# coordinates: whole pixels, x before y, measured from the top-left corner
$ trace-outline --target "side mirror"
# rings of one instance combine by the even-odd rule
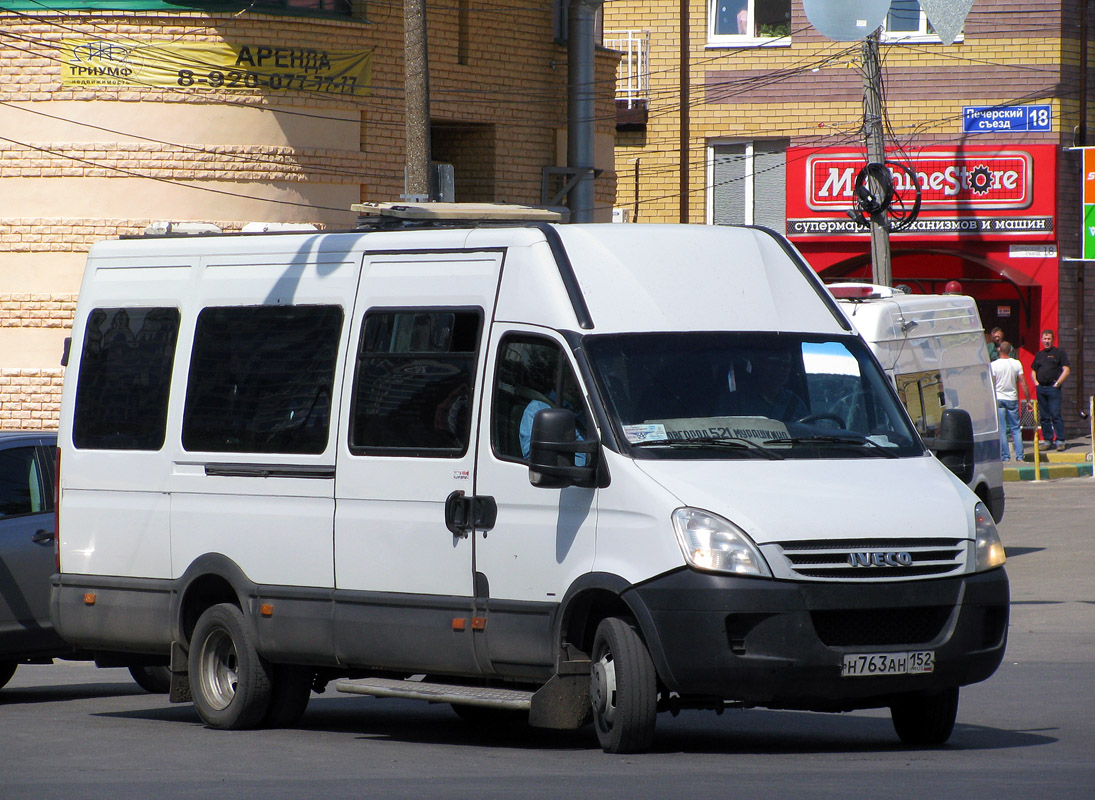
[[[960,409],[945,409],[942,414],[937,437],[933,439],[925,439],[925,444],[945,466],[964,482],[968,484],[974,477],[974,437],[972,419],[967,411]]]
[[[599,440],[578,440],[575,414],[567,408],[546,408],[537,412],[533,420],[530,448],[530,460],[529,475],[532,485],[543,488],[560,488],[568,486],[593,487],[598,485]],[[574,458],[578,454],[585,454],[584,460]],[[583,465],[575,466],[576,460],[584,461]]]

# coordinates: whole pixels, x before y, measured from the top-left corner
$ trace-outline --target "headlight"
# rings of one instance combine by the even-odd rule
[[[978,502],[974,508],[975,520],[975,572],[988,570],[1003,565],[1006,560],[1005,550],[1000,538],[995,524],[985,504]]]
[[[729,521],[715,515],[694,508],[679,508],[672,513],[672,520],[678,541],[688,563],[699,570],[756,576],[771,577],[771,573],[764,559],[750,537]]]

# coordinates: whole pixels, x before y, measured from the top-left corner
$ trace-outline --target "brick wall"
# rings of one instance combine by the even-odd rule
[[[57,427],[63,379],[63,370],[59,368],[49,369],[11,370],[0,368],[0,429],[52,429]]]
[[[251,220],[314,222],[334,228],[353,224],[350,202],[397,200],[404,190],[403,30],[401,9],[356,2],[356,17],[343,20],[253,13],[75,11],[0,13],[6,35],[0,43],[0,99],[10,141],[0,141],[0,427],[37,427],[56,421],[61,375],[54,361],[33,369],[12,367],[23,342],[53,330],[59,338],[70,328],[75,299],[69,287],[78,285],[82,256],[94,241],[141,233],[150,222],[166,219],[205,221],[233,231]],[[470,7],[466,26],[457,26],[456,5],[430,6],[431,117],[458,170],[456,199],[539,204],[542,168],[556,166],[557,137],[566,124],[566,49],[554,41],[550,4],[526,5],[487,0]],[[355,97],[296,90],[119,86],[71,87],[61,85],[61,41],[87,37],[122,43],[240,42],[372,52],[372,86],[369,95]],[[597,58],[599,135],[614,131],[612,88],[617,55],[602,52]],[[597,203],[609,209],[615,200],[615,177],[610,168],[597,180]],[[179,184],[208,190],[180,201]],[[474,130],[454,142],[446,139],[445,130]],[[64,282],[56,278],[57,257],[66,257]],[[159,120],[154,130],[139,129],[146,114]],[[36,258],[51,259],[52,270],[35,271]],[[21,260],[17,279],[11,261],[5,254]]]

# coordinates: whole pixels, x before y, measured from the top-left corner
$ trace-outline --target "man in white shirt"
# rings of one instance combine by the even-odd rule
[[[1012,346],[1006,341],[999,344],[999,358],[991,362],[990,368],[993,376],[1000,419],[1001,459],[1006,462],[1010,460],[1010,452],[1008,441],[1010,435],[1014,444],[1016,460],[1023,461],[1024,455],[1019,409],[1020,389],[1025,403],[1030,399],[1030,391],[1020,362],[1012,357]]]

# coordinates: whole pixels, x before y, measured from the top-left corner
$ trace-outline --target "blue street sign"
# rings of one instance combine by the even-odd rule
[[[1052,110],[1050,105],[1024,105],[1022,106],[983,106],[963,107],[963,132],[968,133],[1020,132],[1052,131]]]

